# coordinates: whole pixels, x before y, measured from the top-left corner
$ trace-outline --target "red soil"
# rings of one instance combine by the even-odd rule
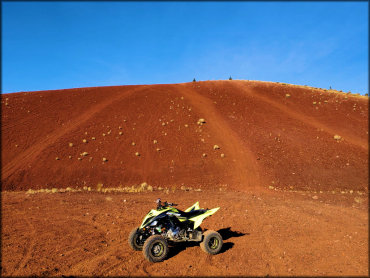
[[[301,86],[253,81],[208,81],[181,84],[107,87],[7,94],[1,96],[2,192],[1,275],[14,276],[47,275],[175,276],[214,275],[261,276],[272,275],[339,276],[368,275],[368,98],[359,96]],[[187,244],[171,247],[169,256],[163,263],[151,264],[145,260],[142,253],[131,250],[127,242],[128,233],[137,226],[158,197],[179,204],[181,210],[198,201],[203,208],[222,207],[217,213],[203,222],[202,228],[220,231],[225,243],[221,253],[212,257],[201,251],[198,244]],[[135,186],[145,181],[154,187],[154,192],[130,193],[104,193],[95,191],[99,182],[106,187]],[[89,185],[94,191],[25,194],[24,190],[47,188],[81,188]],[[207,122],[201,126],[196,123],[202,117]],[[166,195],[159,186],[170,188]],[[333,135],[340,135],[343,139],[336,141]],[[183,191],[182,186],[193,189]],[[87,157],[79,155],[88,151]]]
[[[100,182],[107,186],[131,185],[146,182],[155,186],[171,185],[179,187],[183,185],[209,188],[225,185],[238,190],[254,187],[268,187],[329,190],[336,189],[366,190],[368,182],[368,98],[306,87],[254,81],[207,81],[172,85],[127,86],[91,88],[7,94],[2,95],[2,190],[26,190],[30,188],[75,187],[90,186],[94,188]],[[207,121],[202,127],[197,124],[199,117]],[[89,152],[88,156],[78,160],[82,152]],[[343,138],[338,142],[332,137],[337,134]],[[215,144],[220,146],[219,150],[212,149]],[[103,164],[102,157],[109,159]],[[134,156],[137,151],[141,156]],[[75,146],[69,147],[71,141]]]

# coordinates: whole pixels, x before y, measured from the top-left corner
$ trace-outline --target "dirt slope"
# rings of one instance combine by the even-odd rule
[[[190,186],[207,189],[223,186],[238,190],[250,188],[272,186],[285,189],[326,190],[344,189],[367,190],[368,178],[368,98],[301,86],[255,81],[207,81],[180,84],[104,87],[7,94],[1,95],[2,109],[1,129],[2,135],[2,190],[25,190],[31,188],[57,188],[90,186],[94,189],[98,183],[114,187],[137,184],[145,181],[154,186]],[[202,125],[196,124],[201,117],[207,122]],[[335,140],[333,135],[340,135],[343,139]],[[80,156],[84,152],[88,152],[88,156]],[[214,149],[214,145],[218,145],[220,149]]]

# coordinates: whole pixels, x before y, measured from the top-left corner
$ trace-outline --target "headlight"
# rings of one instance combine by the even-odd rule
[[[158,221],[153,221],[150,225],[150,226],[154,226],[157,225]]]

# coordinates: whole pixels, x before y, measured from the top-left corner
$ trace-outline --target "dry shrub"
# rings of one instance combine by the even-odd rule
[[[97,191],[100,192],[101,191],[103,187],[103,183],[98,183],[97,186]]]

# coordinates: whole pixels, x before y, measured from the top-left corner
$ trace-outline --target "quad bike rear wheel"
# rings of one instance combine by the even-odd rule
[[[223,243],[223,241],[221,235],[217,232],[212,230],[208,230],[202,235],[204,236],[203,240],[200,244],[201,249],[205,252],[209,254],[214,255],[218,254],[221,250]]]
[[[128,241],[131,248],[136,251],[141,251],[143,249],[143,245],[144,245],[141,240],[140,235],[138,231],[138,228],[136,228],[132,230],[129,235]]]
[[[167,242],[162,236],[158,235],[151,235],[145,242],[143,248],[143,254],[146,259],[151,262],[158,262],[162,261],[167,257],[169,249]]]

